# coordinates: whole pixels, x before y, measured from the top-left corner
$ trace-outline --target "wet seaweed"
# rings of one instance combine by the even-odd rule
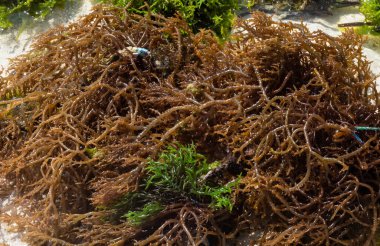
[[[25,233],[25,239],[33,245],[51,244],[56,245],[86,244],[101,245],[188,245],[237,243],[241,234],[255,232],[257,236],[252,243],[263,245],[372,245],[378,225],[380,140],[375,128],[380,126],[379,99],[374,78],[370,71],[369,63],[362,54],[362,40],[351,30],[336,38],[320,32],[311,32],[301,24],[275,22],[262,13],[254,12],[251,19],[238,22],[230,41],[223,44],[209,30],[194,34],[185,22],[176,18],[167,18],[151,13],[141,17],[113,7],[96,6],[91,14],[66,27],[57,27],[40,36],[30,52],[13,60],[6,76],[0,77],[1,118],[0,139],[0,193],[4,198],[11,195],[12,199],[2,210],[1,219]],[[139,223],[133,225],[121,217],[130,211],[141,212],[154,196],[140,187],[149,176],[148,161],[159,159],[160,153],[173,143],[190,144],[211,163],[218,161],[218,165],[202,178],[216,187],[225,185],[242,175],[239,185],[232,190],[234,206],[231,211],[211,207],[206,203],[176,194],[158,191],[166,202],[162,210],[156,209]],[[146,56],[134,51],[136,47],[146,49]],[[152,180],[151,190],[157,188]]]

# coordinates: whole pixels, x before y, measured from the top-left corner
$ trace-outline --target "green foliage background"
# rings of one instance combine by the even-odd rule
[[[361,0],[361,5],[360,10],[364,15],[366,19],[366,21],[371,22],[372,22],[372,24],[376,26],[380,26],[380,0]]]
[[[162,14],[167,17],[175,16],[177,12],[186,20],[193,29],[196,32],[203,28],[212,30],[220,37],[224,38],[229,35],[235,16],[235,12],[239,7],[239,0],[144,0],[99,0],[100,2],[113,4],[120,7],[123,7],[130,3],[130,11],[143,14],[147,11],[140,9],[146,2],[150,5],[151,11]]]
[[[11,15],[22,12],[29,14],[29,15],[39,19],[44,19],[51,11],[54,7],[59,6],[63,6],[67,0],[0,0],[0,28],[5,29],[13,26],[13,24],[10,20]]]

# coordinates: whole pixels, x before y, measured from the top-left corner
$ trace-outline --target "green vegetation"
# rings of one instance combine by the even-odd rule
[[[380,22],[380,0],[360,0],[361,5],[359,10],[365,17],[365,25],[358,26],[354,26],[353,28],[356,34],[361,35],[365,35],[368,37],[367,44],[370,43],[375,45],[373,46],[378,46],[378,41]],[[345,28],[340,29],[345,31]]]
[[[220,165],[219,162],[208,163],[204,156],[196,152],[195,146],[193,144],[186,146],[181,145],[175,146],[170,146],[160,154],[157,161],[148,158],[146,170],[148,173],[141,186],[141,191],[137,192],[131,192],[122,197],[119,202],[110,207],[115,211],[115,219],[126,219],[132,225],[136,226],[140,225],[150,217],[164,209],[164,204],[170,205],[174,198],[185,199],[189,201],[196,201],[196,203],[208,204],[212,209],[226,209],[231,212],[233,208],[233,203],[230,197],[232,192],[232,188],[237,185],[240,179],[231,182],[224,186],[214,187],[207,185],[205,179],[205,175]],[[169,194],[169,199],[162,196],[164,194]]]
[[[376,32],[372,26],[364,25],[366,26],[362,26],[356,27],[354,29],[355,33],[357,33],[359,35],[373,35],[378,36],[379,34],[380,33]]]
[[[103,157],[104,153],[100,150],[98,148],[94,147],[95,148],[86,148],[84,149],[85,153],[90,159],[95,158],[99,158]]]
[[[20,13],[22,12],[26,13],[34,18],[43,20],[52,10],[54,8],[58,6],[63,6],[67,0],[0,0],[0,28],[5,29],[12,27],[13,23],[11,22],[10,17],[14,14]]]
[[[239,182],[235,181],[221,187],[209,187],[203,179],[208,172],[216,168],[219,164],[218,162],[208,163],[205,157],[197,152],[194,145],[182,146],[177,147],[170,146],[160,154],[158,162],[150,159],[147,168],[149,178],[147,180],[146,189],[154,186],[155,189],[162,190],[168,190],[173,191],[176,193],[184,194],[188,197],[195,197],[197,200],[202,201],[211,200],[210,206],[214,208],[225,208],[231,211],[233,206],[230,196],[233,187]]]
[[[251,8],[255,6],[256,2],[255,0],[247,0],[246,4],[248,8]]]
[[[207,0],[209,1],[201,0],[146,0],[148,1],[140,0],[99,0],[100,2],[112,4],[119,7],[123,7],[131,3],[129,10],[135,13],[144,14],[148,12],[141,8],[145,3],[149,3],[151,12],[159,13],[167,17],[175,16],[178,13],[184,18],[192,29],[196,32],[203,28],[213,30],[219,37],[226,38],[229,34],[236,15],[235,12],[238,8],[238,0]]]
[[[380,26],[380,1],[378,0],[361,0],[361,6],[360,8],[361,14],[362,12],[365,17],[367,22],[371,22],[374,26]]]
[[[136,226],[140,225],[145,222],[148,218],[154,215],[163,210],[164,207],[159,203],[157,202],[152,202],[145,204],[142,210],[134,211],[130,211],[124,215],[123,214],[122,218],[126,218],[129,223],[134,226]]]

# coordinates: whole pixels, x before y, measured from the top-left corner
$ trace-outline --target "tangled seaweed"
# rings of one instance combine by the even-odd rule
[[[311,32],[303,25],[291,23],[276,23],[262,13],[254,12],[251,19],[237,23],[231,41],[221,45],[211,32],[203,31],[195,35],[182,20],[162,17],[151,13],[143,17],[110,7],[97,6],[92,13],[67,27],[58,27],[40,36],[29,53],[13,60],[6,76],[0,78],[0,125],[0,177],[2,198],[11,197],[9,204],[2,208],[1,219],[16,225],[16,229],[26,232],[25,239],[33,245],[53,244],[135,245],[223,245],[237,242],[244,233],[256,233],[251,242],[263,245],[305,244],[310,245],[372,245],[378,224],[380,146],[377,132],[367,127],[380,127],[379,98],[369,64],[362,54],[362,40],[350,31],[335,39],[321,32]],[[137,227],[116,216],[113,208],[129,193],[141,191],[140,185],[146,174],[145,167],[149,158],[155,159],[165,147],[174,142],[194,145],[208,160],[222,163],[204,178],[222,186],[241,176],[239,187],[234,191],[234,208],[231,212],[212,209],[204,204],[181,197],[162,196],[167,201],[164,208]],[[144,57],[133,54],[129,47],[145,47],[151,53]]]

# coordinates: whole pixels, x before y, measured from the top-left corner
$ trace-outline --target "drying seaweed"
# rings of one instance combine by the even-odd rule
[[[350,30],[336,39],[321,32],[310,32],[304,25],[289,23],[276,23],[262,13],[254,12],[251,19],[237,23],[231,41],[221,44],[212,32],[203,30],[195,35],[183,20],[149,13],[145,16],[136,15],[121,9],[97,6],[92,13],[67,27],[57,27],[40,36],[29,53],[13,59],[5,77],[0,77],[0,164],[1,195],[13,197],[9,204],[2,208],[1,220],[14,224],[15,229],[26,232],[25,239],[33,245],[54,244],[135,245],[188,245],[236,243],[241,234],[258,232],[254,243],[261,245],[372,245],[375,237],[379,216],[379,132],[380,120],[378,92],[367,61],[362,54],[362,40]],[[175,143],[179,146],[193,146],[193,154],[202,158],[197,167],[207,166],[196,179],[195,193],[201,190],[202,181],[210,188],[217,189],[238,180],[238,184],[230,190],[233,208],[210,206],[212,197],[195,195],[190,187],[173,193],[152,168],[164,163],[162,153],[181,154],[181,148],[167,149]]]

